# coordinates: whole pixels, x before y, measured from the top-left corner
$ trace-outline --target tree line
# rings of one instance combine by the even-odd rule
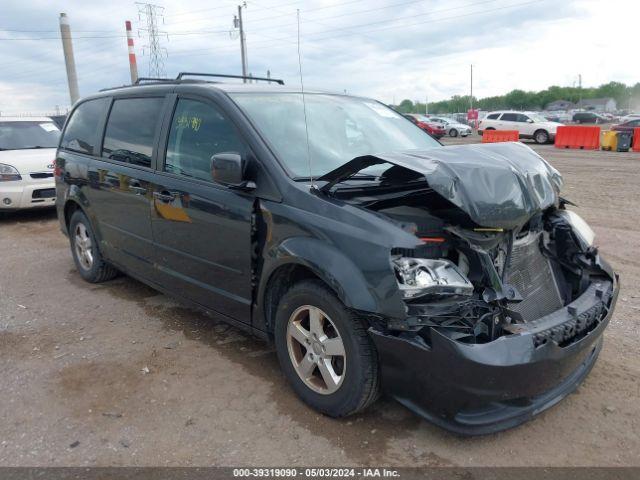
[[[632,110],[640,108],[640,81],[632,86],[628,86],[623,83],[614,81],[595,87],[568,87],[552,86],[538,92],[515,89],[505,95],[495,96],[478,99],[474,96],[473,101],[474,108],[485,110],[511,109],[516,110],[542,110],[550,103],[557,100],[564,100],[576,103],[581,99],[605,98],[610,97],[615,99],[619,110]],[[466,112],[470,107],[470,96],[453,95],[449,100],[428,103],[428,112],[436,114]],[[426,103],[416,102],[406,99],[394,108],[403,113],[426,113]]]

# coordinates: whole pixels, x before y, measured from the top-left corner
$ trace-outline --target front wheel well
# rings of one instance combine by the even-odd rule
[[[290,288],[295,284],[304,280],[315,279],[327,284],[309,268],[300,264],[288,264],[278,267],[271,275],[267,283],[263,301],[265,321],[267,332],[272,333],[273,331],[277,309],[281,299]],[[326,286],[331,289],[328,285]]]

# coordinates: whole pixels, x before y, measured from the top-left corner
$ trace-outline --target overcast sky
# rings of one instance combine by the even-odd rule
[[[250,73],[265,76],[267,69],[290,84],[299,82],[296,37],[296,9],[300,9],[302,58],[305,86],[370,96],[388,103],[405,99],[435,101],[469,93],[469,65],[474,64],[474,96],[481,97],[503,94],[515,88],[537,90],[552,85],[573,85],[581,73],[584,86],[594,86],[614,80],[630,84],[640,81],[640,68],[632,56],[637,55],[637,23],[640,16],[640,0],[330,0],[248,0],[244,15]],[[148,74],[149,57],[142,47],[147,42],[134,0],[94,1],[2,0],[0,23],[0,113],[53,112],[56,105],[64,109],[70,104],[58,24],[59,12],[66,12],[71,24],[81,95],[130,82],[124,21],[133,21],[140,76]],[[239,74],[241,70],[239,40],[232,24],[239,2],[230,0],[156,0],[156,4],[164,6],[164,25],[160,18],[160,29],[167,33],[160,40],[168,55],[164,60],[166,74],[173,77],[179,70]]]

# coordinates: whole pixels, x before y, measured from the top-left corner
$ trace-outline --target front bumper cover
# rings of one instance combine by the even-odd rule
[[[404,333],[394,337],[370,327],[369,332],[377,348],[380,360],[383,389],[415,413],[446,429],[462,435],[478,435],[491,433],[517,426],[557,403],[577,388],[592,368],[602,347],[602,334],[612,315],[619,290],[617,277],[612,281],[606,281],[597,285],[593,284],[575,301],[550,315],[531,323],[530,327],[508,336],[503,336],[490,343],[473,345],[456,342],[432,328],[430,346],[418,335]],[[587,330],[577,334],[573,342],[567,334],[576,330],[576,320],[593,310],[594,305],[605,304],[601,317],[585,326]]]

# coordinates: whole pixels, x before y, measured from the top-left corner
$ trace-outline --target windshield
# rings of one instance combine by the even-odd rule
[[[10,121],[4,122],[0,120],[0,150],[9,150],[39,148],[57,148],[60,133],[58,127],[52,122],[22,121]]]
[[[439,143],[409,121],[391,109],[373,100],[326,94],[305,94],[311,166],[311,174],[315,177],[322,176],[358,156],[394,151],[421,150],[439,147]],[[308,178],[310,172],[308,159],[302,94],[297,93],[239,93],[230,95],[244,110],[274,149],[278,157],[294,177]]]
[[[537,114],[527,114],[529,118],[533,120],[535,122],[548,122],[548,119],[541,115]]]

